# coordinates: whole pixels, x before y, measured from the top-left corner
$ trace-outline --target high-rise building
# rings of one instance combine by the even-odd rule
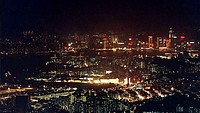
[[[111,35],[111,39],[112,47],[115,48],[116,48],[119,40],[119,38],[117,34],[112,33]]]
[[[107,40],[107,38],[103,38],[103,49],[107,49],[108,38]]]
[[[173,47],[173,38],[174,32],[170,26],[169,35],[169,48]]]
[[[153,43],[153,36],[148,36],[148,42],[149,48],[153,48],[154,44]]]
[[[178,105],[176,108],[176,112],[179,113],[183,113],[184,112],[184,108],[183,107]]]
[[[170,39],[174,38],[174,32],[170,26],[169,35],[169,39]]]
[[[169,48],[174,48],[176,44],[177,40],[177,36],[175,36],[175,34],[172,28],[170,28],[169,33],[169,41],[168,42],[169,46],[168,44]]]
[[[162,37],[157,37],[157,42],[156,40],[157,45],[156,43],[156,48],[159,49],[159,47],[162,47],[163,41]]]

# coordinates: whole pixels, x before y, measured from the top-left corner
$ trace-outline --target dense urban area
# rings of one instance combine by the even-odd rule
[[[100,32],[89,34],[84,34],[74,33],[66,36],[54,34],[42,33],[32,30],[23,30],[17,38],[4,37],[0,39],[1,48],[0,52],[1,56],[0,101],[0,112],[7,113],[97,113],[151,113],[169,113],[174,112],[179,113],[183,112],[194,113],[200,113],[200,49],[200,41],[189,37],[184,33],[178,33],[173,28],[169,28],[165,36],[161,36],[154,33],[140,32],[135,35],[129,33],[109,31],[104,33]]]

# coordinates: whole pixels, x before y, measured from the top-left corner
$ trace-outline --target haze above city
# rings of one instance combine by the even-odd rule
[[[69,33],[75,33],[73,32],[83,33],[115,31],[118,32],[129,32],[133,33],[144,32],[150,32],[159,34],[166,35],[169,27],[173,27],[177,32],[196,32],[199,36],[200,22],[200,2],[197,0],[150,0],[130,0],[126,1],[106,0],[90,1],[92,0],[64,0],[60,1],[46,0],[33,0],[29,1],[25,0],[6,0],[2,1],[1,10],[2,8],[1,19],[1,32],[2,36],[11,36],[19,34],[21,31],[29,29],[52,33],[61,34],[65,35]]]

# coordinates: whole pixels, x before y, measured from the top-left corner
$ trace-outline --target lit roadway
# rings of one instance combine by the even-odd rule
[[[34,89],[30,87],[26,87],[24,88],[19,87],[15,89],[13,89],[9,88],[5,90],[1,90],[0,93],[0,99],[3,99],[8,98],[12,96],[16,95],[16,93],[24,92],[34,90]]]

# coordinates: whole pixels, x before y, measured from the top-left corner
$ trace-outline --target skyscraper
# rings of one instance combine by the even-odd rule
[[[169,38],[168,45],[169,43],[169,48],[174,48],[175,37],[176,39],[177,37],[176,38],[173,30],[170,26],[169,34]]]
[[[169,39],[172,39],[174,36],[174,32],[170,26],[169,35]]]
[[[169,33],[169,47],[172,48],[173,46],[173,39],[172,39],[174,36],[174,32],[170,26]]]
[[[148,36],[148,42],[149,48],[153,48],[154,44],[153,46],[153,36]]]

